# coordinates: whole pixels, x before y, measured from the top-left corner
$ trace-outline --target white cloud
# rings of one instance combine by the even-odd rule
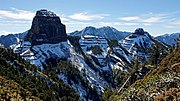
[[[25,20],[20,21],[22,20],[0,20],[0,23],[4,23],[4,24],[8,23],[15,24],[31,24],[31,21]]]
[[[10,9],[12,10],[0,10],[0,18],[2,18],[6,19],[7,18],[19,20],[32,20],[35,14],[33,12],[24,10],[20,10],[15,8]]]
[[[79,26],[84,27],[89,26],[93,23],[88,22],[84,22],[76,21],[68,21],[63,23],[68,27],[76,27],[78,26],[81,27]]]
[[[31,21],[27,20],[0,20],[0,26],[5,27],[6,26],[11,28],[12,26],[15,27],[29,27],[31,25]]]
[[[69,21],[71,19],[66,18],[68,17],[63,14],[55,14],[60,17],[61,21]]]
[[[65,24],[67,28],[67,32],[69,33],[74,31],[77,30],[81,30],[87,26],[101,27],[104,26],[131,26],[138,25],[138,23],[131,23],[117,22],[107,22],[109,21],[105,22],[107,21],[102,22],[104,21],[93,23],[95,22],[90,22],[76,21],[69,20],[69,21],[63,23]]]
[[[2,30],[4,31],[0,31],[0,35],[1,35],[14,34],[18,32],[13,32]]]
[[[162,18],[163,17],[149,17],[151,18],[147,18],[143,20],[141,21],[143,22],[152,23],[156,22],[160,22]]]
[[[175,20],[177,21],[174,21],[170,24],[176,25],[180,25],[180,20]]]
[[[150,23],[153,24],[151,23],[163,22],[167,22],[167,20],[170,19],[168,18],[172,16],[170,14],[158,13],[160,14],[155,14],[151,12],[147,14],[143,14],[136,16],[130,16],[117,18],[120,20],[132,23],[133,22],[134,24],[134,22],[138,23],[142,23],[143,25],[149,25]],[[144,22],[145,24],[143,24]]]
[[[91,21],[90,20],[102,19],[106,17],[107,16],[109,16],[109,14],[88,14],[88,12],[82,12],[80,13],[76,13],[72,15],[68,16],[72,19],[79,20]]]
[[[124,23],[124,25],[131,26],[140,25],[137,23]]]
[[[61,21],[69,21],[69,19],[65,17],[60,17]]]
[[[136,16],[128,16],[130,17],[126,17],[118,18],[119,20],[130,21],[135,21],[140,19],[140,17]]]
[[[176,28],[180,28],[180,26],[171,25],[167,25],[167,26],[164,27],[167,28],[173,28],[171,29]]]
[[[153,24],[149,23],[143,23],[144,26],[151,26]]]
[[[107,26],[120,25],[120,23],[118,22],[114,23],[116,22],[100,22],[96,23],[97,25],[98,26]]]
[[[67,33],[74,32],[76,30],[81,30],[87,26],[96,26],[94,24],[90,22],[86,22],[76,21],[69,20],[69,21],[62,22],[66,25],[66,27],[67,31],[66,29]]]
[[[101,26],[130,26],[139,25],[139,23],[129,23],[125,22],[127,23],[121,22],[98,22],[100,23],[95,23]]]

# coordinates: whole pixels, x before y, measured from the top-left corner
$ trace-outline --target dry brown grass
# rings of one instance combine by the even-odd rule
[[[154,97],[154,101],[180,101],[180,88],[170,88],[169,90],[161,94]]]
[[[8,80],[4,78],[1,76],[0,77],[0,101],[40,101],[40,99],[36,97],[32,96],[30,92],[23,88],[17,83],[11,80]]]

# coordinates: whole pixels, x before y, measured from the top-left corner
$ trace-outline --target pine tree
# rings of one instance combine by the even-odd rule
[[[139,66],[139,53],[137,49],[136,53],[135,66],[135,71],[137,71]]]
[[[154,59],[154,63],[157,69],[158,62],[158,59],[160,55],[158,48],[158,46],[159,45],[155,44],[154,49],[154,55],[153,53],[154,57],[153,55]]]

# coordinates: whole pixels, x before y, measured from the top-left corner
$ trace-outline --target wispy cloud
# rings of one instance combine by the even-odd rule
[[[176,25],[180,25],[180,20],[176,20],[172,22],[171,23],[171,24]]]
[[[139,25],[139,23],[124,23],[124,25],[131,26]]]
[[[59,17],[61,18],[61,21],[69,21],[69,19],[65,17],[61,16],[63,17]]]
[[[124,17],[118,18],[119,20],[128,21],[132,21],[139,20],[141,18],[138,16],[127,16],[129,17]]]
[[[70,20],[66,15],[62,14],[58,14],[56,15],[60,17],[61,21],[69,21]]]
[[[23,24],[30,24],[32,22],[27,20],[20,21],[22,20],[0,20],[0,23],[10,23],[14,24],[12,23]]]
[[[97,22],[96,25],[103,26],[132,26],[139,25],[139,23],[135,23],[121,22]]]
[[[77,27],[77,26],[81,27],[90,26],[91,25],[92,27],[92,23],[91,22],[87,22],[75,21],[68,21],[63,23],[65,24],[69,27]]]
[[[19,32],[12,32],[4,30],[2,30],[1,32],[0,30],[0,35],[1,35],[14,34]]]
[[[170,28],[171,29],[178,28],[179,30],[180,26],[170,25],[166,25],[165,28]]]
[[[109,14],[90,14],[87,12],[82,12],[80,13],[76,13],[72,15],[68,16],[72,19],[79,20],[89,21],[92,20],[102,19],[106,17],[107,16],[109,16]]]
[[[2,18],[6,19],[7,18],[19,20],[32,20],[35,14],[33,12],[24,10],[20,10],[15,8],[10,9],[12,10],[0,10],[0,16],[1,20]]]
[[[164,13],[160,14],[155,14],[151,12],[150,13],[138,15],[139,16],[131,16],[121,17],[117,19],[128,22],[133,22],[146,23],[145,25],[147,25],[147,23],[153,23],[162,22],[168,17],[169,17],[170,14],[162,14]]]
[[[144,26],[151,26],[153,24],[149,23],[143,23]]]
[[[149,18],[143,19],[142,22],[152,23],[159,22],[161,21],[163,17],[151,17]]]
[[[180,19],[176,18],[174,19],[172,19],[170,23],[169,21],[169,24],[165,25],[165,28],[169,28],[173,29],[176,28],[180,28]]]

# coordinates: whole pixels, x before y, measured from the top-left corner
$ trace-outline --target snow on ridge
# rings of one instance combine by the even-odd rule
[[[108,49],[107,51],[108,47],[108,43],[106,39],[102,37],[99,36],[85,35],[80,37],[82,38],[79,40],[79,42],[84,53],[87,53],[85,54],[90,55],[96,57],[98,59],[99,63],[103,65],[104,63],[104,61],[107,55]],[[94,54],[91,49],[92,47],[96,47],[94,46],[99,46],[99,48],[103,51],[99,54]]]
[[[46,16],[52,17],[56,17],[58,16],[54,13],[50,11],[45,10],[47,9],[42,9],[38,11],[37,10],[36,16],[43,16],[47,17]]]
[[[129,32],[125,32],[119,31],[116,29],[112,27],[106,26],[98,28],[97,28],[90,26],[88,27],[87,27],[80,31],[76,31],[69,34],[69,35],[74,36],[81,36],[88,35],[99,36],[103,37],[107,39],[114,39],[119,40],[129,35],[131,33]]]
[[[154,43],[149,36],[145,34],[144,35],[140,35],[132,34],[131,35],[122,40],[119,41],[120,44],[127,49],[130,53],[134,53],[133,49],[134,50],[135,49],[134,45],[136,44],[141,47],[144,48],[145,48],[152,45]],[[146,47],[145,45],[146,43]]]
[[[49,58],[55,56],[53,57],[60,58],[65,58],[69,57],[69,47],[70,47],[68,43],[66,42],[62,42],[55,44],[46,44],[31,46],[31,43],[27,41],[26,41],[22,43],[17,45],[13,50],[15,51],[13,52],[20,54],[25,60],[30,62],[30,63],[34,64],[42,69],[43,69],[43,63],[45,63],[45,60]]]

